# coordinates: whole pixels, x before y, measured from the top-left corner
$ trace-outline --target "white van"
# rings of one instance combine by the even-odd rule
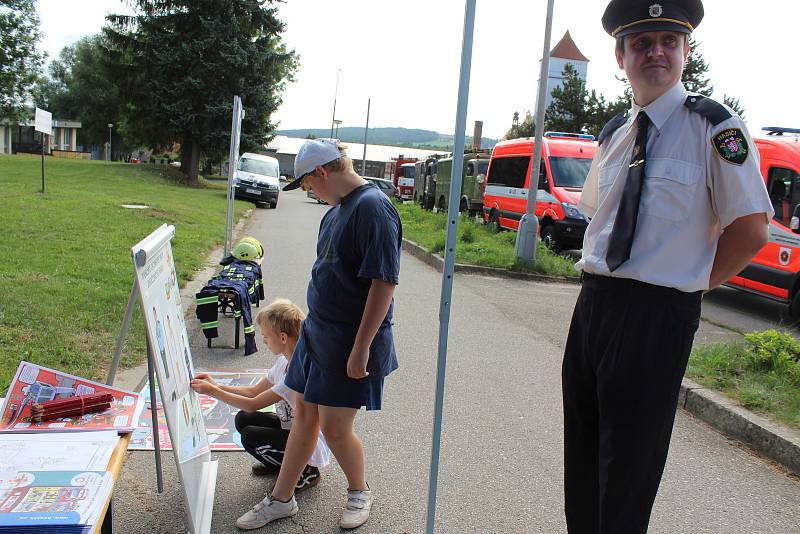
[[[280,188],[279,184],[280,174],[279,163],[276,158],[253,153],[245,153],[240,156],[234,187],[236,197],[251,200],[258,204],[267,205],[275,209],[277,205]]]

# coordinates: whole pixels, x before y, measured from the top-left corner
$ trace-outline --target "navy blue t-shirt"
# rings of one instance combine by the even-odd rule
[[[398,213],[388,198],[373,184],[365,184],[352,191],[326,213],[321,222],[317,246],[317,255],[307,293],[308,315],[303,324],[301,342],[314,361],[325,372],[346,376],[346,366],[363,314],[372,278],[395,284],[399,282],[402,228]],[[392,332],[393,301],[371,344],[367,379],[376,379],[387,375],[398,367]]]

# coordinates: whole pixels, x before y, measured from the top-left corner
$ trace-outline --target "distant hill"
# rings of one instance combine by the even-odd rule
[[[419,129],[411,129],[395,127],[369,128],[367,143],[372,144],[436,150],[448,150],[452,151],[454,143],[454,135],[444,135],[434,131]],[[316,138],[330,136],[330,128],[326,129],[302,129],[280,130],[276,131],[277,134],[298,138],[305,138],[311,135]],[[339,127],[338,132],[339,137],[343,142],[364,143],[364,127]],[[492,148],[499,140],[484,137],[481,142],[482,148]],[[472,144],[472,137],[467,135],[466,142],[468,146]]]

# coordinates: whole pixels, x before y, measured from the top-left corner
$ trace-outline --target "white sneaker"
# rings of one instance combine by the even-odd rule
[[[368,520],[372,503],[371,490],[348,490],[347,497],[347,503],[339,526],[344,529],[353,529],[361,526]]]
[[[249,511],[237,519],[236,526],[241,529],[248,530],[259,528],[275,520],[293,516],[298,513],[299,508],[294,496],[286,503],[276,500],[268,493],[263,500],[257,504]]]

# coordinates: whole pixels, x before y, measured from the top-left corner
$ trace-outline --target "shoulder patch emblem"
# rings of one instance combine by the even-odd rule
[[[747,159],[749,152],[749,148],[742,130],[738,128],[732,128],[724,130],[715,136],[713,140],[714,146],[717,152],[724,160],[736,165],[742,165]]]

